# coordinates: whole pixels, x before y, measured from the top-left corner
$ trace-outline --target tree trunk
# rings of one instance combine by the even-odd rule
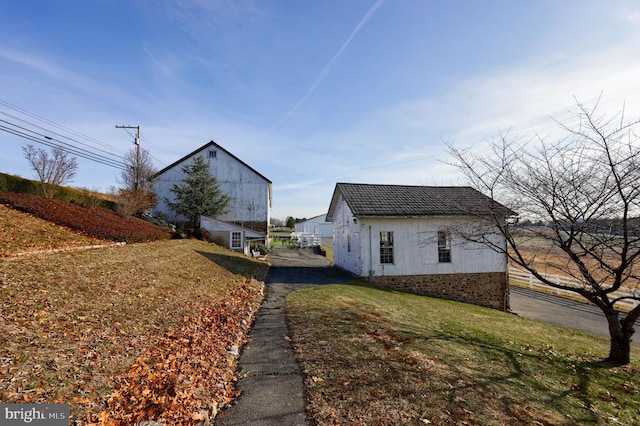
[[[633,335],[634,331],[633,323],[629,323],[626,318],[622,320],[619,319],[619,312],[613,311],[606,315],[609,327],[610,337],[610,351],[606,362],[618,365],[625,365],[630,363],[630,350],[631,336]]]

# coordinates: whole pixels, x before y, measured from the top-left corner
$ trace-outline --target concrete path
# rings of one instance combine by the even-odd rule
[[[302,374],[289,339],[285,311],[285,298],[292,291],[316,285],[344,282],[352,277],[331,266],[327,259],[314,253],[311,249],[278,248],[269,253],[268,260],[272,266],[268,275],[265,290],[265,299],[259,311],[249,336],[250,341],[244,347],[239,360],[239,375],[238,388],[242,393],[237,403],[224,412],[217,414],[215,424],[221,426],[244,425],[269,426],[306,425],[310,424],[306,410],[306,401]]]

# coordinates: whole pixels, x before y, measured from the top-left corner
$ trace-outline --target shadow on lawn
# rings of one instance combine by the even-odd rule
[[[207,252],[198,250],[195,250],[195,252],[216,264],[235,274],[246,276],[254,270],[259,263],[251,258],[240,256],[236,256],[224,254]]]
[[[573,417],[563,418],[573,421],[565,424],[594,424],[603,419],[591,408],[598,405],[595,400],[602,397],[593,388],[594,375],[599,375],[612,366],[597,360],[567,358],[551,346],[535,348],[511,348],[499,341],[493,342],[481,337],[475,337],[465,329],[457,330],[448,329],[444,332],[429,333],[412,323],[395,320],[376,310],[375,306],[354,303],[342,313],[342,320],[384,346],[386,355],[372,364],[384,365],[395,372],[388,378],[411,377],[414,366],[409,361],[412,357],[400,348],[407,347],[428,355],[430,342],[448,342],[461,350],[452,352],[459,358],[436,356],[436,363],[446,365],[444,369],[430,371],[429,381],[444,385],[430,388],[445,399],[448,412],[462,414],[466,409],[479,414],[483,409],[476,405],[485,396],[494,395],[493,402],[513,419],[519,419],[525,423],[536,421],[545,407],[561,418],[567,406],[576,405],[569,400],[578,400],[583,408],[572,412]],[[567,378],[561,383],[555,383],[551,376],[548,384],[543,374],[553,375],[556,370]],[[519,394],[510,394],[512,389],[530,389]],[[478,363],[474,362],[470,353],[479,353]],[[479,399],[470,402],[469,394],[480,395]],[[543,365],[548,367],[542,375],[538,368]],[[364,283],[351,284],[374,288]],[[397,292],[382,288],[382,292]],[[497,368],[489,366],[494,363]]]
[[[458,383],[449,383],[450,389],[445,389],[448,393],[448,403],[451,409],[459,406],[459,400],[463,399],[469,392],[492,393],[500,394],[500,390],[510,388],[509,382],[517,381],[532,386],[535,391],[528,395],[524,392],[519,395],[505,395],[498,398],[504,411],[514,418],[523,420],[532,414],[531,420],[535,420],[535,413],[528,413],[529,408],[542,401],[544,407],[555,407],[555,413],[563,413],[566,404],[573,405],[567,400],[572,399],[581,401],[582,409],[573,413],[570,424],[597,424],[601,419],[593,409],[595,394],[590,389],[593,374],[608,367],[600,361],[573,360],[558,358],[551,348],[544,348],[537,352],[528,352],[505,348],[498,344],[494,345],[468,336],[442,335],[433,338],[457,342],[488,354],[487,359],[503,359],[504,370],[497,374],[488,374],[481,365],[476,370],[468,364],[458,366],[452,363],[447,364],[462,377],[466,376],[468,380],[462,380]],[[544,384],[544,380],[537,377],[538,373],[533,367],[543,359],[554,366],[545,373],[552,375],[554,370],[564,370],[571,379],[562,383],[563,391]]]

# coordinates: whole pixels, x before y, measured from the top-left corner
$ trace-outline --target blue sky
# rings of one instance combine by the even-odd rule
[[[462,183],[460,174],[448,164],[444,141],[481,150],[488,140],[509,128],[512,135],[530,135],[532,131],[553,138],[557,127],[551,118],[566,120],[577,99],[589,105],[602,93],[600,111],[612,115],[624,107],[629,118],[640,118],[640,4],[629,1],[571,0],[558,1],[306,0],[287,1],[151,0],[18,1],[0,0],[0,120],[39,123],[48,129],[59,125],[92,148],[120,156],[133,147],[133,136],[114,125],[141,125],[142,146],[150,151],[156,168],[164,167],[213,139],[273,182],[273,217],[312,217],[326,212],[336,182],[445,185]],[[79,167],[72,186],[106,190],[118,184],[119,170],[78,157]],[[20,150],[28,141],[0,130],[0,172],[34,178]]]

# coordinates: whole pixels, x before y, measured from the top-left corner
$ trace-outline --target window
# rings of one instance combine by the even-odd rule
[[[209,158],[216,158],[217,154],[217,151],[215,150],[209,150],[208,153]]]
[[[351,239],[351,235],[350,233],[347,237],[347,252],[350,253],[351,251],[351,243],[352,243]]]
[[[380,263],[393,263],[394,259],[393,258],[393,231],[380,231]]]
[[[232,232],[231,235],[231,248],[241,248],[242,235],[241,232]]]
[[[438,231],[438,263],[451,263],[451,240],[450,233],[446,231]]]

